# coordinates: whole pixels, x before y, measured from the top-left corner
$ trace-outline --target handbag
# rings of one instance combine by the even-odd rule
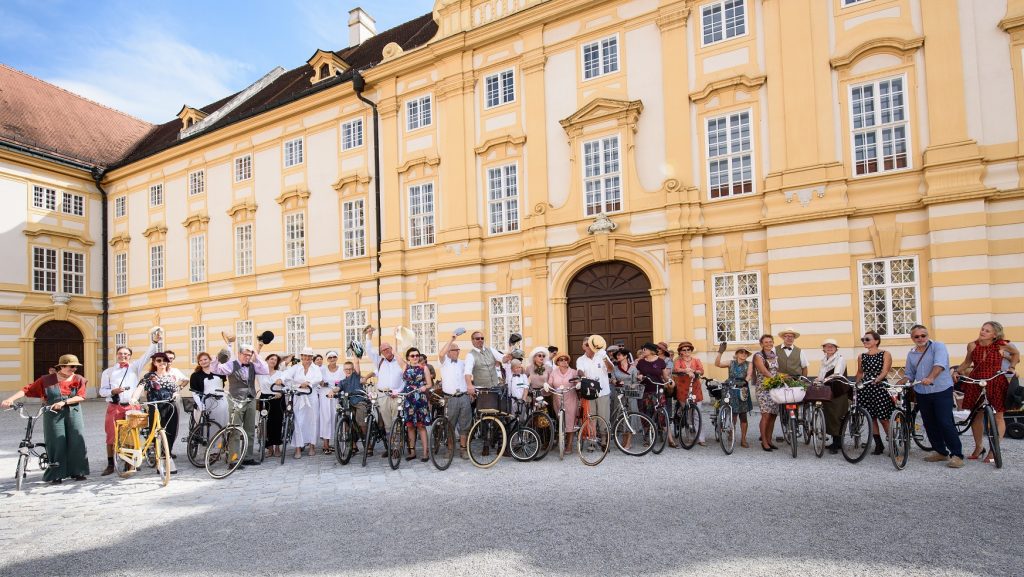
[[[805,402],[827,402],[833,400],[833,391],[831,387],[826,385],[812,384],[808,386],[804,399]]]
[[[1004,409],[1008,411],[1015,411],[1020,409],[1024,404],[1024,387],[1022,387],[1019,380],[1019,376],[1015,374],[1009,381],[1004,403]]]
[[[601,388],[599,381],[586,378],[580,379],[579,393],[582,398],[589,400],[596,400],[600,395]]]

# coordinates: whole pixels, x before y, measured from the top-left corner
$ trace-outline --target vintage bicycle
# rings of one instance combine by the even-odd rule
[[[50,409],[49,405],[41,406],[35,415],[25,413],[25,403],[17,402],[8,409],[17,411],[20,416],[27,420],[25,434],[18,447],[18,458],[15,475],[16,483],[16,491],[22,491],[23,482],[27,475],[28,465],[31,459],[37,459],[39,470],[44,471],[52,466],[59,466],[58,462],[49,462],[44,443],[37,443],[32,440],[35,423],[40,419],[44,412]]]
[[[309,395],[313,392],[311,388],[307,390],[289,387],[282,385],[272,385],[271,390],[275,392],[284,394],[285,401],[282,413],[282,440],[280,460],[280,464],[284,465],[287,453],[287,448],[294,435],[295,419],[294,407],[295,397]]]
[[[612,412],[612,435],[619,450],[628,455],[635,456],[643,456],[650,452],[654,446],[657,431],[655,423],[646,415],[634,408],[643,396],[644,386],[639,383],[625,383],[620,387],[616,387],[613,396],[615,403]]]
[[[955,422],[958,433],[962,434],[970,429],[975,419],[981,417],[983,421],[983,434],[989,443],[987,449],[991,456],[996,468],[1002,468],[1003,461],[1001,452],[1000,437],[996,420],[995,410],[988,401],[987,392],[987,386],[991,381],[1003,376],[1010,378],[1014,374],[1010,371],[1002,371],[984,379],[977,379],[961,375],[959,378],[961,383],[977,384],[981,389],[981,393],[966,418]]]
[[[115,421],[115,444],[114,455],[127,466],[119,473],[121,477],[129,477],[135,474],[144,462],[157,469],[164,487],[169,483],[172,467],[170,452],[166,432],[163,426],[158,408],[162,404],[173,404],[173,399],[143,402],[137,405],[141,407],[145,407],[150,413],[139,410],[129,410],[123,419]]]
[[[431,408],[433,413],[428,438],[430,445],[430,456],[433,463],[438,470],[446,470],[451,464],[454,458],[456,444],[458,440],[455,433],[454,427],[446,415],[447,399],[443,393],[436,389],[430,392],[431,398]]]
[[[193,400],[186,397],[182,397],[183,409],[189,416],[188,434],[182,440],[186,445],[186,454],[190,463],[197,468],[205,466],[204,460],[206,448],[211,438],[224,427],[210,416],[217,403],[226,402],[221,395],[211,394],[202,394],[203,408],[197,421],[194,410],[195,406]]]
[[[871,431],[871,418],[866,408],[859,405],[858,392],[864,387],[863,383],[854,381],[842,375],[835,375],[826,380],[826,384],[838,383],[847,385],[850,389],[850,406],[841,423],[841,451],[845,459],[851,463],[858,463],[865,457],[873,442]]]
[[[339,464],[344,465],[348,464],[355,451],[356,441],[360,436],[360,432],[356,418],[356,408],[359,404],[368,402],[365,391],[357,392],[350,394],[343,391],[336,394],[337,402],[334,441],[336,458]]]
[[[218,431],[210,441],[205,454],[205,467],[209,475],[215,479],[221,479],[230,475],[240,467],[251,441],[242,424],[243,415],[248,405],[256,400],[249,397],[243,399],[233,398],[230,411],[229,425]]]
[[[608,452],[610,441],[610,433],[607,421],[599,415],[584,414],[582,398],[577,407],[576,426],[573,431],[566,431],[565,406],[563,402],[557,413],[557,432],[560,459],[564,459],[565,451],[565,434],[570,433],[575,433],[578,457],[585,465],[595,466],[603,460]],[[568,381],[573,384],[578,383],[582,386],[599,387],[599,383],[590,379],[583,379],[575,378]],[[550,389],[551,393],[563,397],[567,389],[559,387]]]
[[[688,450],[692,448],[700,437],[702,426],[702,418],[693,387],[700,387],[700,380],[694,379],[689,393],[685,402],[677,403],[671,419],[672,431],[681,448]],[[675,375],[684,375],[684,372],[676,371]],[[700,377],[707,382],[708,378]]]

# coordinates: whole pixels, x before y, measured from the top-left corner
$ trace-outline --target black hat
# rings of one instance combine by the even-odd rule
[[[521,341],[522,341],[522,335],[521,335],[517,333],[511,333],[509,336],[509,345],[513,345]]]
[[[651,342],[646,342],[641,348],[641,349],[645,349],[655,353],[657,353],[659,349],[657,345],[655,343]]]
[[[265,345],[271,343],[275,336],[273,332],[268,330],[265,331],[257,337],[257,340]]]

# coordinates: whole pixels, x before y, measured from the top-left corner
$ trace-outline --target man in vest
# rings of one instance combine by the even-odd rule
[[[472,346],[466,359],[464,374],[467,390],[471,398],[476,398],[476,388],[493,389],[504,388],[505,384],[501,372],[501,364],[510,362],[512,358],[511,352],[508,354],[504,354],[492,347],[485,345],[485,340],[482,332],[476,331],[471,334]],[[489,455],[489,447],[484,446],[483,455]]]
[[[115,353],[117,364],[104,370],[101,375],[99,395],[107,400],[105,427],[107,454],[107,466],[100,475],[105,476],[112,474],[115,470],[113,449],[115,430],[115,421],[125,419],[125,414],[130,407],[129,401],[133,390],[138,384],[152,356],[157,350],[161,332],[153,331],[151,335],[151,344],[141,358],[131,363],[132,349],[126,346],[119,346]]]
[[[805,353],[793,343],[801,334],[791,328],[787,328],[777,335],[783,340],[783,344],[775,346],[775,351],[778,358],[778,372],[793,377],[807,376],[808,372],[808,362]]]
[[[255,439],[255,419],[256,411],[254,399],[257,392],[255,381],[256,375],[269,375],[268,365],[257,355],[264,344],[258,340],[255,347],[247,344],[239,346],[237,358],[231,356],[231,346],[235,339],[234,335],[224,335],[227,344],[210,363],[210,371],[215,374],[227,376],[227,396],[229,411],[233,416],[237,403],[245,403],[242,415],[242,427],[249,439]],[[248,445],[241,466],[256,465],[261,464],[253,458],[254,441]]]

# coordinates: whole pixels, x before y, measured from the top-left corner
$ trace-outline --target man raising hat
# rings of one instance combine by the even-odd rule
[[[227,344],[210,363],[210,373],[227,376],[227,396],[230,414],[234,415],[235,406],[246,401],[241,418],[243,429],[250,440],[255,438],[255,419],[256,409],[254,399],[258,390],[255,385],[256,375],[269,375],[269,368],[258,354],[264,343],[258,341],[255,349],[252,345],[244,344],[239,346],[237,357],[231,355],[231,345],[235,340],[235,336],[222,333]],[[253,457],[254,442],[248,444],[242,465],[247,466],[260,464]]]
[[[117,364],[104,370],[101,375],[99,395],[107,400],[105,427],[107,458],[107,467],[102,471],[101,476],[111,475],[115,470],[114,459],[115,421],[124,419],[130,405],[129,400],[132,396],[133,389],[138,385],[152,356],[157,352],[161,331],[154,329],[151,333],[151,344],[137,361],[131,362],[132,349],[127,346],[119,346],[115,353]]]

